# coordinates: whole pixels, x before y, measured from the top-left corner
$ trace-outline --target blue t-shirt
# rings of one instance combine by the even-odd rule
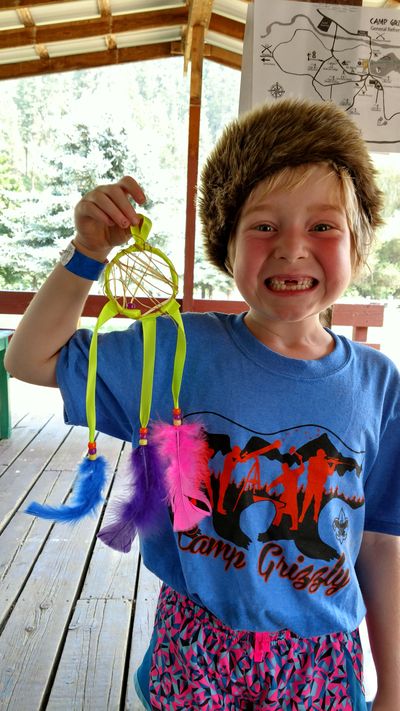
[[[270,350],[249,333],[242,316],[219,314],[183,314],[188,348],[180,400],[185,422],[200,421],[204,427],[209,448],[210,484],[207,491],[213,513],[190,532],[174,533],[167,509],[159,531],[140,540],[145,565],[166,583],[204,607],[232,628],[271,632],[285,627],[306,637],[356,629],[366,612],[354,569],[364,530],[400,535],[400,437],[400,378],[394,363],[376,350],[334,335],[335,349],[327,356],[317,360],[290,359]],[[142,333],[140,322],[123,331],[106,334],[99,338],[97,389],[97,425],[99,430],[128,441],[137,440],[141,377]],[[61,351],[57,373],[68,423],[86,425],[85,402],[88,351],[91,334],[81,329]],[[176,339],[176,325],[167,317],[157,319],[157,343],[152,418],[171,422],[171,381]]]

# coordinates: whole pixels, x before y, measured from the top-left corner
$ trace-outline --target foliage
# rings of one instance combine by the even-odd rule
[[[58,252],[73,235],[73,208],[79,198],[99,184],[116,181],[125,174],[131,174],[146,188],[144,175],[153,192],[143,208],[150,213],[154,213],[155,230],[152,236],[155,243],[164,248],[172,241],[171,229],[157,220],[159,211],[165,214],[165,205],[175,204],[169,211],[170,219],[184,204],[186,170],[178,167],[186,161],[186,146],[182,139],[182,129],[187,111],[187,99],[181,77],[182,68],[173,60],[168,68],[156,62],[139,65],[108,68],[21,80],[0,84],[0,140],[0,237],[2,241],[0,256],[0,288],[37,289],[59,256]],[[145,88],[144,96],[140,95],[139,87]],[[176,86],[182,86],[182,91],[176,92]],[[164,122],[167,115],[172,124]]]
[[[400,210],[400,187],[398,163],[396,168],[396,164],[394,160],[390,160],[390,155],[387,161],[377,159],[377,169],[378,167],[377,181],[380,188],[384,194],[385,198],[384,205],[384,217],[387,218],[391,216],[396,210]]]
[[[400,159],[398,155],[392,154],[378,154],[373,156],[377,170],[377,181],[384,194],[384,206],[383,213],[385,220],[385,225],[378,230],[377,237],[368,265],[361,276],[351,286],[346,293],[353,296],[371,297],[375,299],[386,299],[390,297],[400,298],[400,182],[399,177],[400,167]]]
[[[390,296],[400,299],[400,238],[394,238],[379,245],[372,258],[370,267],[355,284],[355,288],[352,293],[366,297],[371,296],[378,299],[386,299]]]
[[[0,223],[0,238],[5,237],[11,238],[13,231],[13,225],[10,220],[9,215],[15,205],[15,198],[22,186],[21,182],[13,172],[12,159],[8,149],[5,145],[0,151],[0,213],[3,217]]]

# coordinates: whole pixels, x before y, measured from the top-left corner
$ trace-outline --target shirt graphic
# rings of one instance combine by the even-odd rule
[[[336,435],[317,425],[302,425],[268,435],[246,433],[246,443],[242,445],[231,442],[231,437],[222,431],[206,432],[209,451],[209,465],[210,475],[206,488],[212,511],[212,526],[218,539],[206,536],[203,521],[194,530],[178,535],[181,550],[202,555],[224,555],[229,567],[233,565],[239,570],[248,566],[253,556],[248,557],[245,552],[256,547],[258,573],[266,584],[274,571],[290,580],[296,590],[308,587],[309,593],[325,586],[325,595],[334,595],[350,582],[347,552],[343,546],[346,541],[352,512],[365,505],[361,480],[363,452],[356,452]],[[251,521],[256,525],[256,534],[251,537],[242,524],[243,514],[251,508]],[[328,504],[330,508],[329,517],[323,515]],[[330,565],[321,565],[314,561],[327,561]]]

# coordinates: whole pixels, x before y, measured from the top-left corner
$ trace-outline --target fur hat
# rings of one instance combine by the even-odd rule
[[[274,103],[260,106],[228,124],[204,166],[199,183],[199,211],[208,258],[217,267],[227,273],[226,261],[228,241],[242,206],[256,184],[283,167],[329,161],[346,168],[353,180],[360,208],[373,229],[381,224],[382,194],[375,181],[376,174],[365,143],[356,124],[341,108],[330,102],[317,103],[300,99],[282,99]]]

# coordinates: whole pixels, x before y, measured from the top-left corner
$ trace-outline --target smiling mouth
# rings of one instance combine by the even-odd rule
[[[271,277],[265,280],[266,287],[273,291],[303,291],[308,290],[312,288],[318,283],[316,279],[309,277],[301,277],[297,279],[293,278],[284,279],[284,278]]]

